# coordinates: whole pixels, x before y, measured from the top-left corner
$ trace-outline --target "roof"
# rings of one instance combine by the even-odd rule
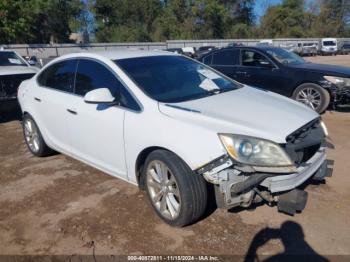
[[[101,51],[90,51],[86,53],[89,53],[96,54],[107,58],[112,60],[116,60],[123,59],[140,57],[159,56],[163,55],[166,56],[173,56],[177,54],[165,51],[154,51],[140,50],[120,49],[121,50]]]

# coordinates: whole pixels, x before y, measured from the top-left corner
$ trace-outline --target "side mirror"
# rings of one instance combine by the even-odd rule
[[[108,88],[100,88],[93,90],[85,94],[84,99],[84,100],[86,103],[97,104],[103,104],[116,105],[119,103],[115,100],[117,99],[113,96]]]

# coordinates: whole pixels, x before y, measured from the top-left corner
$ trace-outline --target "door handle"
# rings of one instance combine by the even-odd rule
[[[235,73],[239,74],[243,74],[246,75],[248,73],[244,71],[238,71]]]
[[[67,107],[67,111],[72,114],[77,115],[77,112],[75,110],[69,109]]]
[[[38,101],[36,102],[41,102],[41,99],[37,97],[34,97],[34,100]]]

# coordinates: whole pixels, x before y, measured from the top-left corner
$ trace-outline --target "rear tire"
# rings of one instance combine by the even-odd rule
[[[308,106],[317,112],[321,114],[322,113],[328,108],[330,101],[330,95],[328,91],[320,86],[316,84],[312,83],[304,83],[296,88],[292,96],[293,99],[304,104]]]
[[[151,203],[158,216],[168,224],[172,226],[180,227],[196,222],[203,214],[207,205],[207,186],[203,177],[195,173],[188,167],[186,163],[173,153],[165,150],[155,150],[147,157],[142,174],[145,181],[145,185],[148,196]]]
[[[28,148],[32,154],[39,157],[43,157],[48,155],[52,153],[54,151],[53,150],[49,148],[45,142],[39,129],[33,118],[28,114],[24,114],[22,123],[24,138]]]

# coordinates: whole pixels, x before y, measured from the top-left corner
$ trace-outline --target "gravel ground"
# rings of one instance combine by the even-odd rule
[[[24,143],[20,123],[15,117],[0,115],[0,237],[1,241],[0,254],[16,255],[65,254],[127,254],[140,255],[145,254],[236,255],[255,254],[272,256],[283,253],[292,254],[317,254],[321,256],[338,255],[350,255],[350,177],[348,173],[350,169],[349,155],[350,151],[350,110],[345,108],[340,112],[328,112],[322,116],[329,130],[334,149],[328,151],[328,159],[335,161],[333,176],[323,183],[305,185],[310,198],[303,213],[292,216],[278,213],[276,207],[259,206],[251,210],[237,209],[229,210],[210,210],[204,219],[195,224],[182,229],[172,228],[166,225],[156,216],[146,198],[146,194],[132,185],[107,175],[70,158],[60,154],[44,158],[36,158],[30,154]],[[350,56],[309,58],[313,61],[350,65]]]

